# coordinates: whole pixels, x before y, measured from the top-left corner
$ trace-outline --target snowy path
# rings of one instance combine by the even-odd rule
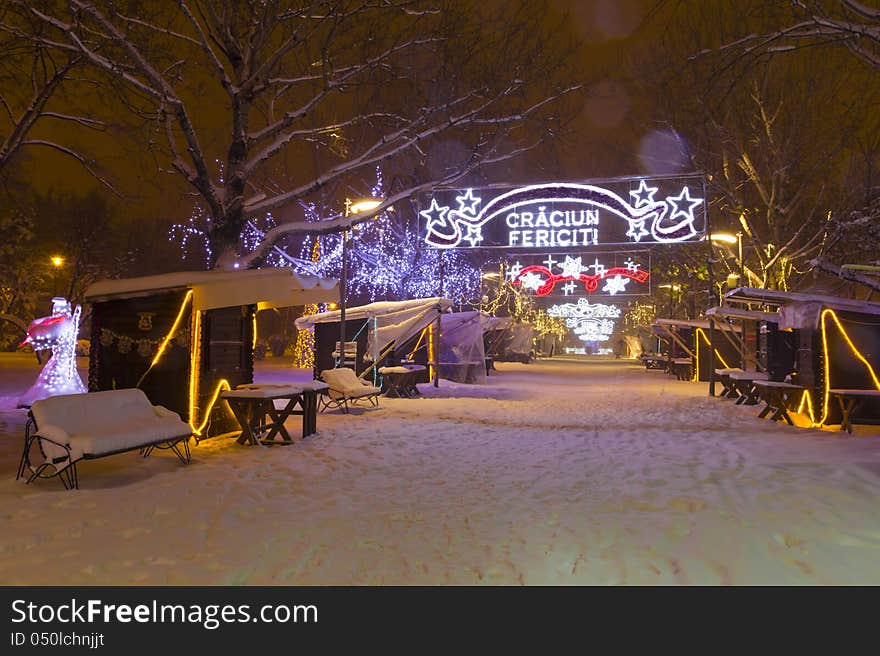
[[[543,361],[527,365],[503,363],[485,386],[422,386],[425,399],[383,399],[381,409],[344,416],[334,412],[318,416],[319,434],[288,448],[245,448],[229,440],[211,440],[194,449],[194,464],[184,469],[167,453],[144,460],[132,453],[83,464],[80,492],[66,493],[53,481],[27,486],[13,480],[24,422],[23,412],[0,406],[0,509],[5,525],[0,540],[0,581],[9,584],[829,584],[880,583],[880,437],[793,428],[757,419],[757,410],[707,397],[705,384],[684,383],[626,361]],[[276,380],[288,373],[266,367],[259,377]]]

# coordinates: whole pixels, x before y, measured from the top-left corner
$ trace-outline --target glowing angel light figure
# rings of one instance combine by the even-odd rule
[[[56,395],[86,393],[87,389],[80,377],[76,367],[76,346],[81,310],[79,305],[72,311],[70,301],[57,297],[52,299],[53,307],[51,316],[36,319],[28,326],[27,336],[21,345],[31,344],[35,350],[52,349],[52,356],[42,370],[37,380],[18,401],[18,407],[30,407],[34,401]]]

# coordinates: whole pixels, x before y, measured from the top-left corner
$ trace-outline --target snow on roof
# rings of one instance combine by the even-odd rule
[[[660,318],[655,319],[654,325],[663,327],[667,326],[678,327],[686,327],[699,328],[705,330],[709,330],[709,324],[708,320],[687,320]],[[714,329],[723,330],[731,330],[731,327],[721,324],[716,324]]]
[[[149,295],[179,289],[193,289],[193,308],[200,311],[216,308],[251,304],[260,302],[265,305],[281,307],[331,301],[335,298],[338,280],[294,273],[289,267],[274,267],[265,269],[224,271],[186,271],[133,278],[98,281],[89,286],[85,293],[85,300],[91,303]]]
[[[346,308],[345,320],[363,319],[377,317],[414,309],[429,308],[433,306],[439,306],[441,311],[448,309],[454,304],[451,300],[443,297],[432,297],[428,298],[416,299],[402,301],[383,301],[355,307]],[[332,323],[339,322],[341,317],[341,310],[336,310],[297,318],[295,322],[296,327],[300,329],[307,329],[317,323]]]
[[[775,322],[780,321],[780,314],[773,312],[766,312],[754,311],[732,307],[719,306],[710,308],[706,311],[706,316],[711,316],[725,318]]]
[[[827,295],[802,292],[789,292],[752,288],[737,288],[726,293],[724,297],[731,302],[740,303],[762,303],[779,307],[779,328],[798,328],[817,327],[822,311],[827,308],[841,311],[872,315],[880,315],[880,303],[859,300]]]

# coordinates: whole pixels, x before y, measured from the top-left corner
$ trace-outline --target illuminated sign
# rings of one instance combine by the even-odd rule
[[[537,296],[571,296],[586,293],[615,296],[650,295],[650,251],[618,251],[608,252],[549,254],[538,256],[524,254],[513,259],[507,265],[507,277],[510,282]]]
[[[577,337],[584,341],[593,341],[597,342],[606,341],[610,338],[614,330],[614,320],[620,317],[621,309],[615,305],[591,304],[584,298],[580,298],[577,303],[558,304],[547,308],[547,315],[564,318],[567,327],[571,328]]]
[[[608,245],[626,245],[652,243],[672,243],[696,240],[705,233],[705,203],[702,197],[703,180],[701,175],[652,181],[646,178],[617,181],[603,186],[575,183],[549,183],[525,186],[499,193],[495,189],[435,190],[426,209],[419,211],[425,243],[436,248],[568,249]]]

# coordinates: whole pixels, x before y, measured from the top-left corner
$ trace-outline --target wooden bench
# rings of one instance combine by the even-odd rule
[[[790,425],[794,425],[793,421],[787,411],[792,408],[792,404],[797,402],[805,389],[804,387],[784,382],[755,380],[751,383],[759,397],[766,404],[758,416],[763,419],[768,416],[771,421],[783,419]]]
[[[191,427],[176,413],[161,406],[154,406],[140,389],[119,389],[89,393],[55,396],[35,401],[29,411],[29,417],[25,430],[25,443],[18,470],[17,479],[27,475],[26,482],[30,483],[39,478],[59,477],[66,489],[78,488],[77,463],[82,460],[94,459],[138,449],[144,457],[148,456],[154,448],[171,449],[184,464],[190,461],[189,440],[192,435]],[[42,456],[42,462],[33,462],[30,455],[36,445]]]
[[[693,364],[691,358],[674,358],[669,363],[667,371],[679,380],[690,381],[693,379]]]
[[[878,420],[870,421],[855,421],[853,418],[853,411],[857,409],[867,401],[872,399],[876,400],[880,399],[880,390],[858,389],[850,389],[834,388],[829,390],[829,397],[836,398],[840,408],[842,417],[840,429],[852,434],[852,423],[880,423]]]
[[[664,356],[646,355],[641,357],[646,370],[666,370],[668,365],[669,358]]]
[[[718,396],[725,398],[735,399],[739,398],[739,394],[736,390],[735,386],[731,383],[730,374],[733,373],[743,373],[742,368],[723,368],[721,369],[715,369],[715,373],[716,379],[722,384],[722,389]]]
[[[242,429],[238,442],[244,444],[292,444],[293,440],[284,426],[285,420],[291,415],[302,415],[302,437],[304,438],[316,432],[317,400],[318,392],[328,389],[328,384],[318,381],[309,381],[292,384],[247,384],[238,386],[235,390],[224,391],[220,396],[226,401],[239,423]],[[279,413],[274,404],[276,400],[288,401]],[[275,440],[276,436],[280,436],[281,440]]]
[[[739,373],[735,372],[729,372],[729,378],[730,382],[738,397],[735,402],[738,405],[754,405],[758,403],[758,397],[757,392],[754,386],[754,381],[764,381],[768,379],[768,374],[754,371],[744,371]]]

